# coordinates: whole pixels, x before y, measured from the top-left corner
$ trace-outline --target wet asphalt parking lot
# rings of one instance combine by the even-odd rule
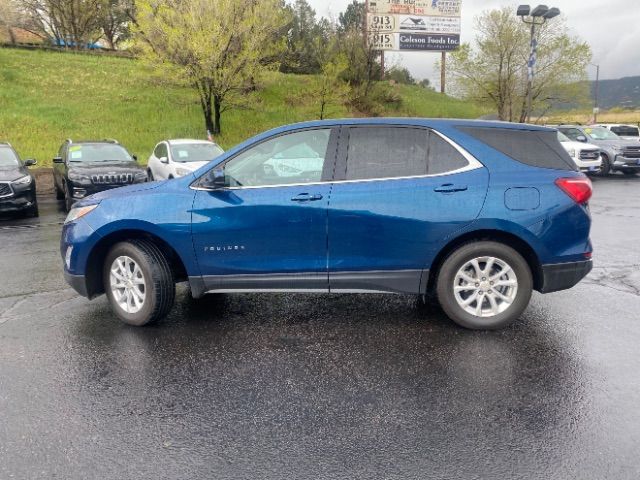
[[[64,212],[52,198],[42,197],[39,220],[0,220],[0,479],[172,478],[403,479],[433,478],[442,479],[638,479],[640,468],[640,178],[613,177],[594,180],[593,217],[594,271],[573,290],[543,296],[536,293],[523,317],[509,329],[496,332],[466,332],[448,321],[437,308],[418,308],[413,297],[374,295],[214,295],[197,302],[189,299],[187,289],[180,287],[177,305],[168,319],[149,328],[134,328],[121,324],[110,312],[104,296],[91,302],[78,296],[63,282],[58,244]]]

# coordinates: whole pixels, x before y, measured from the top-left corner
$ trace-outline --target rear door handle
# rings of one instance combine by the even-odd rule
[[[450,183],[447,184],[444,184],[434,189],[435,192],[444,193],[451,193],[455,192],[466,191],[469,187],[465,185],[457,185]]]
[[[291,198],[291,201],[298,202],[302,202],[315,201],[322,200],[323,196],[320,194],[316,194],[302,193],[298,195]]]

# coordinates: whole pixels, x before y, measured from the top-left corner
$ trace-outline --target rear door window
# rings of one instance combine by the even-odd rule
[[[429,134],[428,130],[413,128],[376,126],[374,127],[355,127],[350,129],[349,136],[349,145],[347,155],[346,180],[354,180],[418,176],[427,174],[427,159]]]
[[[462,131],[500,152],[519,162],[532,166],[544,168],[566,170],[577,170],[576,166],[560,143],[556,131],[521,130],[485,127],[457,127]],[[563,129],[563,133],[571,138],[570,134]]]

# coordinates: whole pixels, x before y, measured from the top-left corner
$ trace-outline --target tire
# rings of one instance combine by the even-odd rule
[[[599,176],[603,177],[608,176],[611,171],[611,164],[609,159],[607,155],[605,154],[601,154],[602,160],[602,164],[601,169],[597,176]]]
[[[66,212],[69,212],[72,208],[73,204],[73,200],[66,184],[65,183],[64,192],[64,200],[65,208]]]
[[[148,181],[153,182],[151,181],[155,181],[155,179],[153,173],[151,169],[148,169],[147,174],[148,172]]]
[[[64,193],[57,185],[54,178],[54,184],[55,196],[56,200],[63,200],[64,198]]]
[[[103,279],[105,291],[114,312],[124,323],[135,326],[141,326],[149,324],[166,317],[172,308],[175,300],[175,284],[173,273],[167,260],[158,247],[152,243],[144,240],[133,240],[113,245],[106,258],[103,269]],[[118,268],[126,258],[131,260],[140,273],[136,275],[136,268],[129,264],[124,265],[132,275],[129,300],[126,295],[127,288],[114,288],[113,284],[118,282],[118,278],[112,274],[112,269],[117,273],[123,271]],[[134,299],[134,288],[143,295],[140,306]],[[135,280],[140,278],[141,273],[144,284],[142,290]]]
[[[488,241],[478,241],[461,246],[447,257],[438,273],[436,289],[439,302],[442,308],[449,317],[460,326],[475,330],[490,330],[502,328],[516,320],[528,305],[533,289],[533,281],[531,271],[525,259],[512,248],[500,243]],[[477,282],[467,282],[461,275],[474,280],[477,276]],[[483,269],[490,268],[488,276],[482,276]],[[475,258],[478,262],[480,273],[472,263]],[[503,283],[498,291],[495,287],[498,282]],[[491,283],[492,276],[498,275],[502,271],[502,276],[495,277]],[[472,299],[466,307],[462,305]],[[491,257],[493,266],[488,265]],[[490,312],[493,307],[497,312]],[[456,285],[460,290],[456,292]]]
[[[623,170],[623,175],[631,177],[636,176],[636,175],[638,172],[634,170]]]

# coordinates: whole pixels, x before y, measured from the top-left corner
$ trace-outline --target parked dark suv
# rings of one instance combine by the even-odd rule
[[[36,195],[36,183],[34,178],[27,168],[36,164],[36,160],[32,159],[26,159],[23,163],[11,145],[7,143],[0,143],[0,213],[25,213],[32,216],[38,216],[38,207]]]
[[[272,130],[239,145],[198,170],[171,181],[149,183],[94,195],[79,202],[69,213],[62,232],[61,247],[65,278],[79,293],[90,298],[106,292],[115,313],[128,324],[141,325],[166,316],[174,302],[176,282],[189,281],[191,294],[197,298],[208,292],[386,292],[423,295],[434,293],[448,316],[467,328],[488,329],[502,327],[517,318],[525,309],[534,290],[546,293],[571,288],[591,270],[592,247],[589,240],[591,184],[559,143],[556,130],[528,125],[458,120],[396,119],[364,119],[311,122]]]
[[[114,140],[90,141],[75,142],[67,139],[60,148],[58,156],[53,159],[54,165],[54,185],[57,199],[65,199],[65,208],[69,211],[75,202],[97,192],[128,185],[146,182],[148,178],[145,170],[137,164],[137,158],[129,153],[124,147]]]

